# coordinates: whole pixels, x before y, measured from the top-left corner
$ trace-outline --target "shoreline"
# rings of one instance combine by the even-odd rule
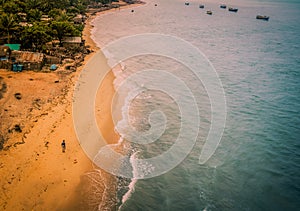
[[[7,112],[19,121],[18,113],[31,108],[21,107],[19,112],[16,111],[20,103],[33,106],[33,112],[28,120],[28,115],[23,118],[21,125],[23,130],[21,134],[13,133],[8,141],[11,146],[6,149],[0,151],[0,172],[1,178],[0,185],[3,191],[0,194],[0,207],[4,210],[40,209],[61,210],[69,210],[74,208],[74,199],[78,201],[77,205],[81,206],[82,189],[83,175],[90,175],[94,172],[100,170],[94,168],[92,161],[86,156],[77,140],[73,125],[72,112],[72,99],[75,84],[81,72],[85,65],[100,49],[92,39],[92,21],[97,17],[108,12],[113,12],[114,8],[89,16],[84,28],[83,34],[83,38],[93,51],[85,57],[82,65],[73,73],[68,73],[65,71],[59,71],[51,73],[40,73],[29,71],[25,71],[21,73],[17,73],[6,71],[0,71],[0,75],[7,84],[7,91],[0,100],[0,104],[9,107]],[[101,131],[110,131],[103,134],[106,140],[111,140],[111,143],[118,143],[119,137],[114,131],[114,127],[110,113],[110,103],[108,95],[112,98],[114,94],[113,82],[114,78],[112,71],[109,72],[102,85],[106,89],[102,89],[103,94],[98,96],[105,101],[102,113],[105,119],[98,124]],[[109,205],[109,199],[116,196],[116,185],[113,176],[101,170],[103,186],[102,195],[103,201],[101,202],[104,207]],[[13,98],[13,93],[21,89],[22,99],[18,101]],[[62,140],[66,140],[66,152],[62,154],[60,144]],[[33,103],[37,98],[41,98],[42,103],[38,104],[36,111]],[[141,4],[131,4],[120,8],[125,9],[138,6]],[[48,90],[50,82],[53,84],[53,90]],[[33,87],[27,91],[23,91],[24,87]],[[42,92],[35,92],[41,87]]]
[[[74,210],[79,208],[83,210],[93,210],[96,208],[99,210],[114,210],[119,207],[114,207],[118,204],[117,191],[117,178],[113,175],[95,166],[93,168],[81,175],[81,182],[77,185],[76,190],[62,208],[62,210]],[[96,113],[96,119],[98,126],[98,128],[101,132],[104,140],[108,144],[118,144],[121,137],[115,130],[115,126],[112,117],[111,105],[115,92],[114,84],[115,76],[111,69],[104,77],[98,89],[95,105]],[[107,59],[101,50],[101,46],[98,46],[93,39],[92,31],[94,27],[93,21],[100,16],[105,14],[117,12],[123,9],[128,9],[146,4],[144,3],[139,3],[137,4],[128,4],[118,9],[112,9],[98,12],[94,15],[89,16],[84,31],[83,37],[90,46],[93,52],[85,64],[87,64],[95,54],[100,53],[101,57],[105,66],[107,65]],[[99,205],[99,198],[103,198]],[[104,66],[103,69],[107,69]],[[97,185],[95,188],[95,182]]]

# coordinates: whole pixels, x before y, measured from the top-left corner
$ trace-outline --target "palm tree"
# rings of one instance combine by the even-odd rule
[[[53,21],[50,26],[50,27],[52,30],[52,35],[59,39],[60,45],[62,44],[62,40],[64,36],[72,36],[77,35],[79,34],[78,30],[74,27],[74,25],[66,21]]]
[[[18,23],[17,23],[15,18],[13,14],[9,13],[10,14],[4,13],[0,18],[0,28],[1,30],[6,32],[7,36],[7,42],[10,43],[10,37],[12,32],[17,30],[18,28]]]
[[[25,3],[26,1],[27,10],[29,11],[31,9],[36,9],[41,7],[39,6],[43,3],[39,0],[26,0]]]
[[[26,48],[32,48],[32,50],[37,51],[35,50],[41,51],[45,43],[46,43],[52,40],[49,34],[49,27],[44,25],[39,25],[41,24],[34,23],[33,26],[29,27],[28,26],[24,28],[21,35],[20,34],[20,39],[22,43],[22,46]]]

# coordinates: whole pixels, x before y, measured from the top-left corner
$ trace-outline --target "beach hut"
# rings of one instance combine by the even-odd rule
[[[24,13],[19,12],[18,14],[17,12],[17,15],[21,21],[22,21],[26,22],[27,20],[27,15],[28,14]]]
[[[10,50],[15,51],[19,51],[20,49],[21,44],[7,44],[3,45],[6,46],[10,48]]]
[[[73,18],[74,25],[75,24],[82,24],[84,22],[84,18],[83,15],[79,14]]]
[[[9,47],[7,46],[0,46],[0,61],[7,60],[10,56],[11,51]]]
[[[34,52],[22,51],[12,51],[11,56],[11,57],[13,64],[22,65],[22,68],[18,66],[15,66],[15,70],[19,70],[17,71],[24,70],[41,70],[44,64],[44,58],[45,58],[43,53]],[[13,69],[14,71],[14,66]]]
[[[47,15],[42,15],[40,21],[47,23],[51,21],[53,19],[51,18]]]
[[[81,37],[65,37],[62,39],[62,43],[63,47],[78,47],[82,45],[83,43]]]
[[[61,62],[61,57],[52,56],[46,55],[45,56],[45,64],[51,64],[49,65],[54,64],[61,64],[62,60]]]
[[[10,71],[11,67],[11,63],[9,59],[10,59],[11,51],[9,47],[5,46],[0,46],[0,69],[9,69]]]

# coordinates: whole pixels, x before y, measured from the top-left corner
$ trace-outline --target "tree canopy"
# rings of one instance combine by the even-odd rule
[[[52,40],[57,39],[61,41],[64,36],[80,36],[83,29],[83,25],[79,23],[74,23],[73,19],[76,15],[86,13],[87,5],[97,0],[17,0],[0,0],[0,36],[8,43],[21,43],[22,47],[27,49],[29,48],[40,51],[46,43]]]
[[[10,38],[12,33],[18,29],[18,25],[16,21],[14,20],[16,19],[14,15],[10,13],[3,13],[5,14],[1,14],[0,21],[0,28],[5,34],[6,32],[8,43],[10,43]]]

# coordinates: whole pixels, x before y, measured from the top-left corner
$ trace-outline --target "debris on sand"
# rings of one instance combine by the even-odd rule
[[[22,130],[19,124],[17,124],[14,126],[14,130],[17,132],[21,133],[22,131]]]
[[[3,98],[3,94],[7,91],[7,86],[5,82],[4,82],[2,77],[0,77],[0,99]]]
[[[21,93],[15,93],[14,95],[17,100],[21,100],[22,98],[22,97]]]

